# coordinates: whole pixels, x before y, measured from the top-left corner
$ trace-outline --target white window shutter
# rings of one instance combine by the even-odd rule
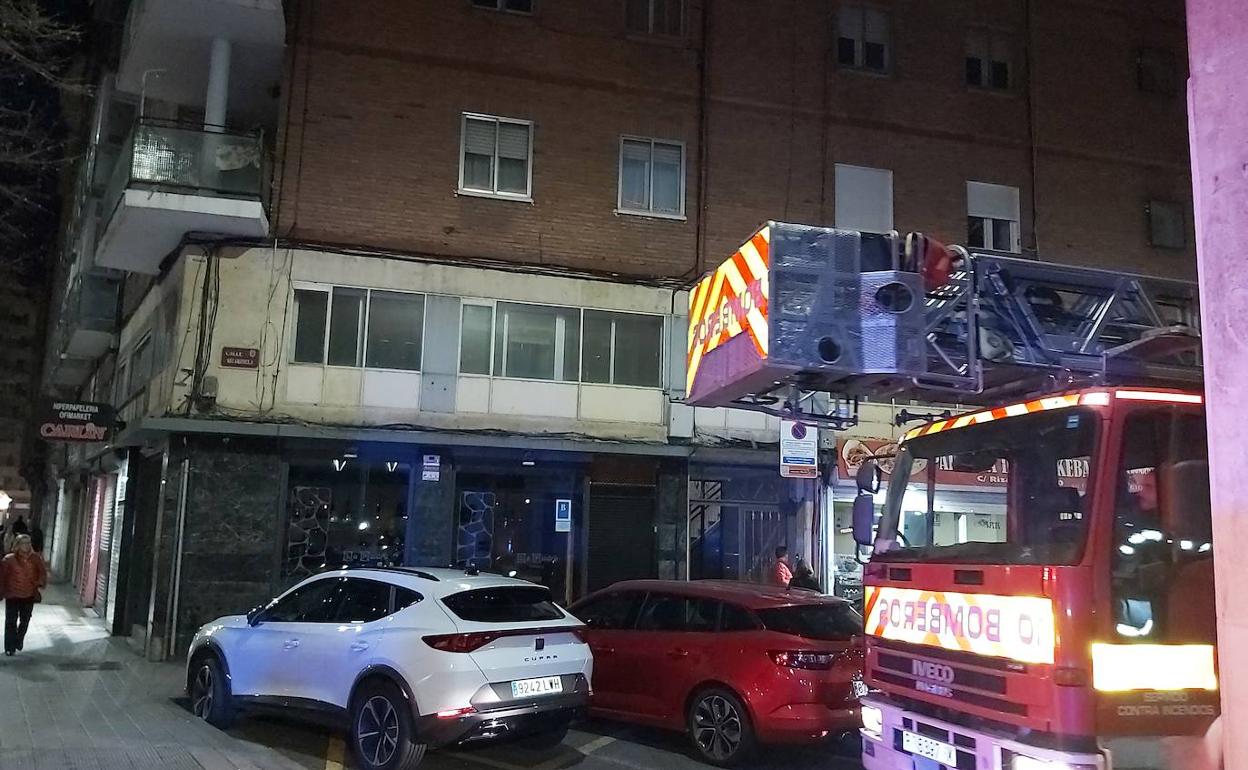
[[[1019,222],[1019,188],[1010,186],[978,182],[967,181],[967,216],[1001,219]]]
[[[500,158],[504,158],[527,161],[529,154],[529,135],[530,127],[526,125],[507,123],[499,123],[498,153]]]
[[[868,42],[886,44],[888,40],[888,22],[886,14],[880,10],[872,8],[865,9],[864,40]]]
[[[681,163],[682,149],[679,145],[666,144],[656,142],[653,149],[654,157],[654,161],[656,165],[666,165],[679,167]]]
[[[840,37],[861,41],[863,39],[864,13],[864,7],[847,3],[843,3],[840,8],[838,23]]]
[[[464,145],[466,153],[493,156],[495,144],[495,134],[497,122],[491,121],[469,118],[465,120],[465,129]]]
[[[891,170],[840,164],[835,165],[835,224],[837,228],[877,232],[887,232],[893,230],[893,195]]]

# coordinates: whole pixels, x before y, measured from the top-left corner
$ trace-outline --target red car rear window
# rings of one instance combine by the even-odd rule
[[[863,632],[863,619],[849,604],[837,603],[822,603],[763,609],[755,611],[767,630],[823,641],[845,641]]]

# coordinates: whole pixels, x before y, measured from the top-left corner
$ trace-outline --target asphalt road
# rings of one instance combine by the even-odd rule
[[[685,736],[644,728],[592,720],[572,731],[563,745],[556,750],[545,752],[528,751],[507,743],[475,747],[471,750],[430,752],[426,757],[421,770],[558,770],[575,767],[583,770],[707,770],[710,766],[695,760],[687,749]],[[239,740],[272,748],[307,770],[343,770],[355,767],[340,735],[325,729],[279,718],[265,716],[246,719],[230,730],[230,735]],[[853,756],[831,744],[807,747],[767,747],[756,758],[741,767],[745,770],[856,770],[862,766]]]

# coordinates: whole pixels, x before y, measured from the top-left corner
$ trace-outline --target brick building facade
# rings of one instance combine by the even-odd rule
[[[82,312],[59,322],[81,345],[49,358],[48,388],[59,394],[113,402],[126,425],[111,445],[77,448],[52,470],[63,481],[52,557],[121,633],[132,634],[157,658],[180,648],[200,621],[256,602],[310,570],[342,563],[454,563],[517,570],[568,599],[625,576],[761,578],[771,549],[785,543],[832,578],[834,507],[815,485],[783,487],[776,473],[777,419],[745,410],[692,408],[684,403],[685,287],[769,219],[879,231],[912,229],[979,248],[1176,277],[1194,274],[1184,109],[1181,1],[749,2],[742,0],[455,0],[418,4],[363,0],[258,0],[245,8],[214,0],[148,0],[130,5],[119,60],[99,88],[93,134],[67,242],[76,245],[66,273],[85,295],[121,291],[120,317]],[[855,436],[895,438],[894,404],[867,406]],[[547,526],[556,506],[573,509],[569,532]]]
[[[338,2],[303,3],[292,6],[273,227],[281,237],[440,256],[481,258],[655,277],[691,276],[730,251],[764,218],[833,225],[836,220],[837,163],[892,171],[893,224],[960,243],[967,239],[966,181],[1007,185],[1018,189],[1021,249],[1045,258],[1189,277],[1194,269],[1190,214],[1181,215],[1181,247],[1150,244],[1150,201],[1190,210],[1184,103],[1182,6],[1178,3],[874,3],[884,26],[881,71],[842,64],[837,57],[839,12],[844,3],[687,2],[680,36],[630,33],[622,6],[536,0],[527,14],[490,11],[465,1],[432,8]],[[533,121],[532,203],[501,202],[456,194],[463,112]],[[616,214],[621,135],[671,139],[684,145],[685,220],[663,221]],[[982,34],[1008,71],[1003,87],[968,86],[966,54]]]

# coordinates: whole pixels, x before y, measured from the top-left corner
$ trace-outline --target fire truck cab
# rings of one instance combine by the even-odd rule
[[[1192,391],[1097,387],[974,412],[915,428],[905,435],[893,465],[880,515],[873,506],[875,465],[866,464],[855,509],[855,537],[872,548],[866,575],[867,682],[878,690],[864,702],[863,761],[867,768],[933,768],[1035,770],[1044,767],[1161,767],[1162,749],[1143,736],[1204,735],[1218,714],[1209,487],[1202,395]],[[942,484],[958,483],[958,474],[994,474],[1008,480],[999,490],[950,510],[937,506]],[[1004,508],[1001,529],[977,527],[978,521]]]

